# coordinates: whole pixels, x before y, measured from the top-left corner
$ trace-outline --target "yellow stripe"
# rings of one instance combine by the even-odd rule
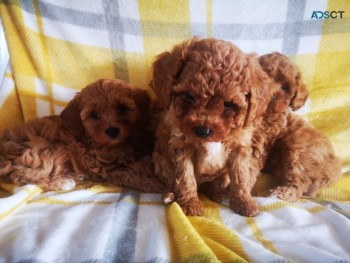
[[[326,208],[322,206],[314,206],[314,207],[306,209],[308,211],[311,213],[315,214],[316,213],[326,210]]]
[[[25,198],[20,202],[16,205],[12,207],[8,210],[0,214],[0,220],[4,219],[6,217],[14,211],[19,207],[24,204],[28,202],[30,199],[36,195],[41,193],[43,191],[38,187],[36,187],[32,190],[26,187],[25,186],[22,190],[26,191],[28,194],[26,198]]]
[[[4,26],[5,35],[7,40],[8,50],[10,54],[13,73],[16,77],[16,83],[18,75],[14,72],[19,72],[28,76],[32,76],[36,74],[32,66],[32,61],[28,53],[28,44],[26,31],[23,25],[24,18],[22,14],[22,10],[20,4],[4,4],[4,1],[0,1],[0,10],[2,22]]]
[[[316,129],[327,135],[331,139],[336,154],[341,158],[343,165],[350,165],[350,154],[348,146],[350,143],[350,119],[347,117],[350,113],[350,108],[348,104],[350,93],[350,76],[349,72],[350,62],[350,35],[349,30],[344,30],[348,25],[350,10],[350,1],[342,1],[330,0],[328,4],[327,10],[340,10],[345,11],[343,18],[331,19],[325,19],[323,23],[323,28],[316,62],[313,66],[315,70],[312,83],[313,84],[310,88],[311,110],[312,114],[307,118],[312,122]]]
[[[277,201],[275,203],[260,207],[260,211],[268,212],[272,212],[276,210],[282,209],[288,207],[290,207],[302,210],[306,210],[310,212],[311,213],[316,213],[322,211],[324,211],[326,208],[320,205],[316,205],[310,208],[306,208],[300,207],[292,203],[291,203],[284,201]],[[297,202],[309,202],[309,200],[300,200]]]
[[[207,37],[212,37],[213,35],[212,29],[213,25],[212,13],[213,5],[212,0],[207,0],[206,2],[206,6],[207,22]]]
[[[4,75],[6,79],[7,78],[14,80],[13,74],[9,72],[6,71]]]
[[[240,261],[245,260],[250,261],[244,249],[238,236],[230,229],[226,228],[224,224],[220,221],[210,218],[206,218],[205,215],[200,217],[188,217],[188,219],[197,232],[219,259],[224,262],[228,262],[227,257],[232,261]],[[206,241],[211,240],[208,242]],[[217,245],[220,244],[220,246]]]
[[[342,202],[350,201],[350,190],[342,190],[338,189],[326,188],[327,189],[323,189],[318,196],[320,199],[334,201],[344,201]],[[346,186],[349,187],[349,186],[350,185]]]
[[[65,107],[67,104],[67,102],[63,102],[63,101],[56,100],[52,97],[48,97],[48,95],[36,94],[35,95],[36,99],[41,99],[39,100],[47,101],[53,106],[54,104],[58,106]]]
[[[212,220],[214,220],[218,221],[222,223],[222,219],[220,213],[221,204],[220,206],[218,203],[214,202],[205,196],[204,195],[200,195],[200,200],[202,201],[204,209],[203,214],[204,217],[209,218]]]
[[[200,194],[200,199],[203,203],[204,210],[202,217],[189,217],[189,220],[193,226],[203,239],[209,247],[222,262],[227,262],[226,258],[230,258],[230,261],[239,261],[245,260],[249,261],[249,259],[245,252],[242,244],[238,236],[229,229],[225,227],[220,212],[222,206],[217,203],[212,201],[205,196]],[[208,239],[212,241],[207,242]]]
[[[260,211],[270,212],[284,208],[289,207],[297,208],[302,209],[304,209],[295,205],[295,204],[284,201],[277,201],[273,203],[268,205],[262,206],[260,207]]]
[[[130,203],[142,205],[163,205],[165,204],[161,201],[138,201],[130,197],[127,197],[122,200],[123,201],[130,202]]]
[[[189,8],[189,0],[167,1],[164,0],[160,1],[139,0],[138,3],[142,30],[144,55],[144,67],[146,74],[143,72],[147,78],[146,84],[150,83],[152,72],[152,68],[151,66],[154,61],[156,56],[162,52],[170,50],[175,45],[191,37],[190,11]],[[174,33],[172,25],[180,28],[175,32],[177,36],[169,35]],[[148,36],[149,32],[152,32],[151,37]],[[159,27],[155,30],[154,25]]]
[[[202,237],[205,242],[212,250],[221,262],[249,262],[249,261],[242,258],[223,245],[211,239],[204,236],[205,237]]]
[[[167,207],[166,212],[169,231],[169,235],[172,241],[171,243],[172,255],[174,257],[172,261],[175,262],[182,262],[187,261],[191,262],[203,260],[202,262],[217,262],[218,260],[212,250],[208,247],[199,234],[194,228],[188,219],[184,214],[182,210],[178,204],[175,202],[168,206]]]
[[[139,204],[142,205],[163,205],[165,204],[161,201],[140,201]]]
[[[210,260],[224,262],[231,261],[236,262],[244,262],[249,261],[249,259],[245,252],[240,240],[238,236],[224,225],[219,210],[221,206],[216,203],[211,201],[204,196],[199,196],[204,206],[204,214],[200,217],[186,217],[176,202],[170,205],[167,211],[169,226],[169,230],[174,239],[172,244],[173,255],[177,256],[173,261],[180,262],[187,260],[196,260],[193,258],[205,260],[200,257],[204,255],[206,260]],[[200,254],[199,258],[195,257]],[[202,245],[204,241],[206,245]]]
[[[251,229],[254,236],[257,240],[261,242],[264,247],[276,254],[278,254],[278,252],[277,250],[271,242],[263,236],[263,234],[260,229],[255,219],[250,217],[247,217],[246,220],[248,224]]]
[[[108,184],[104,185],[101,184],[95,185],[97,183],[89,182],[86,185],[86,183],[82,185],[83,188],[81,189],[85,189],[91,192],[96,193],[120,193],[122,192],[122,188],[117,186],[109,185]],[[93,184],[92,186],[90,185]]]
[[[147,76],[147,68],[145,62],[145,57],[142,55],[136,53],[126,52],[125,57],[127,61],[129,78],[129,83],[143,89],[148,89],[149,87],[149,82]]]
[[[55,84],[61,85],[79,91],[87,85],[101,78],[114,78],[115,76],[113,63],[114,63],[111,49],[93,46],[87,44],[68,42],[70,41],[50,37],[46,37],[46,43],[49,48],[50,46],[50,53],[53,57],[50,57],[51,63],[51,70],[54,75],[52,76]],[[77,59],[77,55],[85,60],[83,61]],[[62,62],[63,60],[65,69],[62,69]],[[90,66],[81,66],[86,63]],[[59,56],[55,56],[54,54],[60,54]],[[32,36],[37,38],[37,35]]]

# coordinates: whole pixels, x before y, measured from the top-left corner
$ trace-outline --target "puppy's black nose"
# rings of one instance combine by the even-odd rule
[[[120,129],[116,127],[109,127],[105,132],[109,137],[113,138],[113,139],[117,137],[120,131]]]
[[[206,127],[198,126],[200,127],[195,127],[194,130],[195,133],[198,137],[205,138],[209,137],[212,133],[212,130]]]

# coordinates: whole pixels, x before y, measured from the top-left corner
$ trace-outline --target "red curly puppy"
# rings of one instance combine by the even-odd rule
[[[272,195],[287,201],[294,201],[303,197],[314,196],[323,188],[329,185],[340,177],[340,161],[335,155],[329,139],[315,129],[303,119],[288,112],[289,106],[292,110],[296,110],[303,106],[308,96],[307,88],[302,81],[301,74],[295,64],[282,54],[276,52],[259,57],[259,62],[262,68],[269,76],[274,81],[269,85],[273,92],[273,97],[262,120],[253,135],[252,143],[253,153],[253,161],[257,162],[259,167],[272,174],[278,186],[271,190]],[[221,202],[229,197],[228,191],[217,184],[209,183],[202,186],[201,190],[212,199],[217,202]]]
[[[272,145],[268,151],[269,156],[266,165],[265,170],[271,173],[277,181],[279,186],[275,189],[271,190],[272,194],[283,200],[290,201],[294,201],[302,197],[313,197],[323,188],[328,186],[341,176],[341,165],[340,160],[336,157],[331,143],[327,137],[319,132],[303,119],[290,113],[287,113],[287,108],[290,106],[292,110],[296,110],[303,106],[307,98],[308,94],[305,86],[302,82],[301,75],[296,66],[285,56],[276,52],[259,57],[259,61],[264,71],[274,80],[274,94],[273,99],[270,104],[268,113],[265,118],[267,120],[271,119],[270,123],[276,123],[276,118],[279,118],[284,127],[273,141]]]
[[[151,191],[160,192],[162,188],[160,184],[153,176],[153,164],[147,155],[152,153],[152,141],[146,128],[148,118],[147,114],[150,103],[150,98],[146,91],[134,88],[120,80],[102,79],[89,85],[76,95],[59,116],[53,116],[32,120],[20,126],[6,130],[0,137],[0,180],[20,184],[36,184],[47,191],[51,190],[70,189],[75,188],[75,181],[85,178],[101,181],[105,181],[147,192]]]
[[[258,214],[258,207],[250,192],[260,171],[258,163],[252,159],[252,137],[261,120],[269,102],[272,98],[272,91],[269,87],[270,81],[266,74],[261,68],[255,56],[245,54],[231,43],[214,39],[202,39],[195,38],[174,47],[171,51],[160,54],[153,65],[153,88],[165,110],[158,128],[156,145],[153,154],[155,165],[155,174],[166,184],[165,202],[176,200],[187,215],[200,215],[202,211],[202,205],[198,197],[197,188],[204,183],[219,180],[222,185],[229,183],[230,195],[230,207],[235,211],[243,215],[252,216]],[[230,180],[226,180],[226,173]]]

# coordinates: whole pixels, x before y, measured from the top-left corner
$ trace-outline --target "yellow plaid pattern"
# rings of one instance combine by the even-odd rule
[[[151,65],[156,55],[193,36],[214,37],[231,41],[247,52],[265,53],[279,51],[293,58],[302,70],[310,92],[310,99],[302,112],[318,129],[331,138],[337,154],[342,158],[344,171],[350,171],[350,73],[350,2],[333,0],[328,2],[280,0],[259,1],[199,0],[162,1],[148,0],[93,1],[82,4],[78,1],[40,1],[0,1],[0,12],[10,55],[10,63],[0,89],[0,131],[35,117],[59,113],[77,91],[99,78],[120,78],[146,90],[151,79]],[[256,218],[244,218],[233,213],[226,204],[216,204],[201,196],[205,208],[203,217],[186,217],[176,203],[165,208],[160,201],[160,196],[149,196],[107,186],[83,185],[71,192],[40,194],[41,190],[32,186],[17,189],[3,184],[0,193],[0,228],[7,231],[0,231],[0,261],[38,260],[55,262],[61,260],[80,262],[93,260],[116,261],[128,258],[132,261],[187,262],[244,262],[331,261],[349,260],[350,174],[344,172],[344,177],[331,187],[322,191],[316,200],[302,200],[293,204],[267,198],[257,198],[262,213]],[[315,10],[344,10],[343,18],[314,20],[310,17]],[[257,185],[257,192],[265,194],[271,179],[262,175]],[[31,228],[33,220],[41,220],[46,217],[48,223]],[[42,232],[43,239],[40,245],[30,237]],[[27,246],[14,249],[19,240]],[[51,232],[55,223],[58,230]],[[84,253],[75,253],[85,248]]]

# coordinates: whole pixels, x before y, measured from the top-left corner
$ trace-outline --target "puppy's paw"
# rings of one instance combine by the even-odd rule
[[[172,192],[165,192],[163,195],[163,201],[165,205],[172,203],[175,199],[175,194]]]
[[[259,212],[259,208],[255,200],[250,196],[245,196],[243,197],[235,197],[230,199],[230,208],[235,212],[243,216],[249,217],[253,217],[257,215]]]
[[[180,205],[184,213],[188,216],[198,216],[202,215],[203,211],[203,207],[201,201],[197,198],[191,198],[191,199],[184,203]]]
[[[273,196],[285,201],[291,202],[295,201],[299,198],[301,198],[302,194],[298,189],[292,186],[280,186],[275,189],[271,191],[271,196]]]
[[[67,191],[70,190],[74,189],[76,186],[76,182],[72,179],[64,179],[61,185],[61,190]]]

